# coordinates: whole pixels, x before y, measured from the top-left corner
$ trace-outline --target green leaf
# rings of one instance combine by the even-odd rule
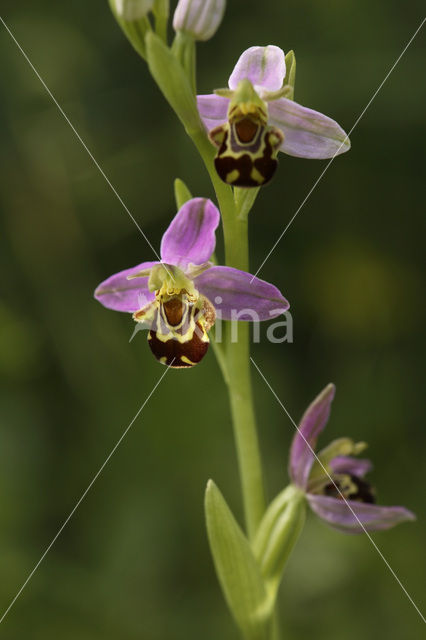
[[[202,126],[197,109],[195,95],[193,91],[189,80],[183,68],[170,49],[165,45],[161,39],[152,32],[146,35],[145,41],[147,54],[148,66],[153,77],[165,97],[184,125],[189,134],[202,130]]]
[[[249,542],[239,526],[216,485],[211,479],[206,487],[205,504],[208,536],[216,570],[225,598],[234,618],[247,640],[267,640],[270,632],[273,603],[268,597],[258,564],[251,549]]]
[[[181,179],[177,178],[174,183],[174,189],[176,204],[178,210],[188,201],[193,197],[191,193],[185,183]]]
[[[296,60],[295,55],[293,50],[291,50],[285,55],[286,71],[286,75],[284,79],[283,85],[289,85],[292,89],[291,95],[285,96],[292,100],[294,99],[294,91],[296,75]]]

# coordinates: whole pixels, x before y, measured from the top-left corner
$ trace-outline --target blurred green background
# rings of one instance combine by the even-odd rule
[[[1,208],[0,397],[0,610],[6,608],[164,370],[151,357],[142,332],[130,345],[131,317],[105,310],[91,298],[94,288],[105,276],[152,257],[150,250],[3,27],[0,27],[0,204]],[[420,608],[424,605],[424,477],[425,443],[422,404],[424,306],[422,284],[425,137],[424,33],[420,33],[352,135],[352,151],[336,160],[260,273],[278,285],[292,304],[294,344],[267,344],[264,326],[262,343],[252,347],[255,359],[295,420],[329,380],[338,385],[332,418],[322,443],[341,434],[368,441],[375,468],[371,476],[383,504],[404,504],[417,513],[419,521],[373,537]],[[203,493],[207,479],[213,477],[240,518],[240,496],[226,392],[212,351],[197,369],[168,374],[0,627],[1,639],[110,640],[214,639],[238,637],[220,594],[209,553],[203,522]],[[174,212],[172,180],[184,178],[195,195],[212,195],[208,179],[192,146],[138,58],[112,19],[106,1],[2,0],[2,15],[155,247]],[[296,100],[333,117],[348,131],[421,21],[423,4],[380,0],[272,2],[231,2],[217,37],[199,47],[199,92],[223,86],[240,52],[251,45],[272,43],[297,52]],[[289,640],[414,639],[422,637],[422,621],[366,537],[341,535],[311,516],[289,564],[280,595],[285,635]],[[327,163],[281,156],[277,178],[262,191],[251,217],[252,269],[256,269]],[[286,457],[294,428],[257,374],[252,371],[269,495],[277,493],[286,481]]]

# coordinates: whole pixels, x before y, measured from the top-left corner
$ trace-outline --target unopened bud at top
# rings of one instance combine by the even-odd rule
[[[139,20],[147,15],[147,14],[152,8],[154,4],[154,0],[113,0],[118,16],[123,19],[129,21]]]
[[[175,31],[180,31],[190,34],[194,39],[204,41],[209,39],[214,35],[222,20],[225,9],[226,0],[179,0],[177,7],[174,14],[173,25]]]

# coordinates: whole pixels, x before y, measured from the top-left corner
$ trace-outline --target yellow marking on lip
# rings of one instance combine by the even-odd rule
[[[264,176],[258,171],[256,167],[253,167],[250,174],[251,178],[259,184],[262,184],[265,180]]]
[[[184,334],[180,334],[172,328],[170,328],[168,333],[160,333],[160,331],[156,331],[156,338],[161,342],[165,343],[171,340],[175,340],[181,344],[183,344],[191,340],[194,334],[195,329],[195,325],[192,319],[191,325],[188,329]]]
[[[234,169],[226,175],[226,182],[231,183],[235,181],[239,178],[240,174],[240,172],[236,169]]]

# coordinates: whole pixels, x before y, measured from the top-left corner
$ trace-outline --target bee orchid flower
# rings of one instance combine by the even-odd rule
[[[313,159],[326,159],[347,151],[350,147],[348,136],[338,123],[327,116],[292,101],[294,86],[294,71],[286,69],[286,59],[283,51],[277,45],[251,47],[242,53],[229,79],[229,89],[221,89],[212,94],[197,96],[198,110],[212,142],[219,148],[216,158],[216,166],[219,176],[226,182],[234,186],[247,187],[261,186],[270,180],[276,168],[277,162],[276,158],[279,150],[291,156]],[[295,69],[294,55],[292,53],[292,65]],[[285,82],[288,77],[291,84]]]
[[[366,443],[356,443],[347,437],[336,440],[315,455],[317,439],[327,424],[335,391],[334,385],[329,384],[310,405],[303,416],[291,447],[289,467],[289,474],[293,484],[304,491],[311,509],[331,526],[344,532],[359,533],[365,530],[370,531],[386,530],[401,522],[415,519],[415,515],[403,506],[382,506],[375,504],[375,496],[373,488],[363,477],[372,468],[369,460],[354,457],[366,447]]]
[[[289,304],[276,287],[245,272],[227,266],[216,266],[210,261],[216,245],[215,232],[220,220],[219,211],[209,199],[193,198],[185,203],[178,212],[163,236],[161,244],[161,261],[143,263],[113,275],[99,285],[95,292],[95,298],[106,308],[133,314],[133,319],[149,328],[148,340],[151,350],[161,363],[177,368],[186,368],[197,364],[206,353],[209,343],[208,332],[214,324],[217,311],[223,320],[262,321],[276,317],[288,309]]]

